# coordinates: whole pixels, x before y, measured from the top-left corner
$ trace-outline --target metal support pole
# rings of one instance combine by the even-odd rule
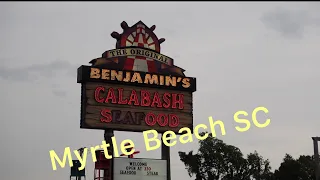
[[[106,142],[106,144],[110,144],[109,150],[110,154],[108,155],[112,155],[111,164],[110,169],[107,170],[109,171],[108,173],[105,169],[103,175],[103,180],[112,180],[113,178],[113,167],[114,157],[113,146],[111,137],[115,136],[114,135],[114,131],[109,129],[104,131],[104,139]],[[111,177],[111,179],[107,178],[110,177]]]
[[[80,156],[80,157],[84,157],[82,156],[83,154],[84,148],[79,148],[81,149],[78,149]],[[81,180],[81,175],[80,175],[76,177],[76,180]]]
[[[162,137],[161,155],[161,159],[163,160],[167,160],[167,180],[171,180],[171,176],[170,163],[170,147],[165,145],[163,142],[163,138]],[[170,140],[167,140],[168,143],[170,143]],[[167,137],[170,137],[170,135],[167,135]]]
[[[318,145],[318,141],[320,141],[320,137],[312,137],[313,141],[314,148],[314,152],[315,166],[316,180],[320,180],[320,171],[319,162],[320,164],[319,159],[319,154]]]

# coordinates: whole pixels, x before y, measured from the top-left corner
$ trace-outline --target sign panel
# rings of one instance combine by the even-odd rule
[[[114,158],[114,180],[166,180],[167,177],[167,173],[166,160],[149,159],[127,158]]]
[[[123,131],[133,131],[138,132],[151,129],[155,129],[159,132],[164,132],[168,130],[171,130],[178,133],[179,129],[185,127],[192,127],[193,123],[192,108],[192,96],[191,92],[187,92],[170,90],[153,88],[129,86],[127,85],[118,85],[102,83],[87,83],[83,85],[84,90],[83,97],[85,106],[81,124],[81,128],[107,129],[111,129]]]
[[[171,130],[178,134],[179,129],[187,127],[193,130],[193,110],[192,93],[196,91],[196,78],[185,76],[184,69],[174,65],[174,60],[168,56],[161,54],[160,49],[160,44],[164,42],[164,38],[159,38],[154,34],[155,26],[148,27],[140,21],[131,27],[125,22],[121,23],[123,33],[112,32],[111,36],[116,39],[116,49],[105,51],[101,57],[91,60],[90,62],[92,66],[79,66],[78,71],[77,82],[81,84],[81,128],[92,129],[110,129],[124,131],[131,131],[140,132],[152,129],[156,130],[160,133]]]

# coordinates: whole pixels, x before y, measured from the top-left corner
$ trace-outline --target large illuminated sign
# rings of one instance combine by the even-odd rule
[[[183,69],[174,65],[174,59],[160,53],[160,44],[165,41],[163,38],[159,39],[153,32],[155,29],[155,25],[150,28],[140,21],[131,27],[124,22],[120,25],[123,29],[123,33],[112,32],[111,36],[117,40],[116,49],[105,51],[102,56],[91,61],[92,66],[79,66],[78,71],[77,83],[81,83],[81,128],[92,129],[110,129],[122,131],[132,131],[139,132],[152,129],[157,130],[159,133],[171,130],[178,134],[179,129],[186,127],[193,129],[193,109],[192,94],[196,89],[196,79],[192,77],[186,77]]]

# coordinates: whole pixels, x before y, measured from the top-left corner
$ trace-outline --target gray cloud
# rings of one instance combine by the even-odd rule
[[[76,66],[70,64],[69,62],[65,61],[52,61],[52,62],[44,64],[33,64],[29,66],[16,68],[12,67],[0,67],[0,78],[11,81],[18,82],[38,82],[38,85],[40,80],[46,80],[50,79],[49,84],[52,84],[52,89],[53,87],[52,93],[56,96],[61,97],[65,97],[68,95],[67,94],[66,90],[61,90],[61,85],[62,84],[57,84],[52,80],[55,79],[60,79],[58,82],[62,82],[61,81],[61,78],[67,77],[71,77],[75,78],[76,76]]]
[[[317,25],[318,23],[317,18],[313,17],[305,10],[291,10],[279,7],[271,11],[267,12],[262,15],[261,20],[266,27],[274,30],[280,33],[285,37],[296,38],[302,38],[306,29],[307,26],[313,25]]]
[[[61,73],[65,70],[67,75],[71,75],[70,71],[72,70],[75,71],[75,66],[71,65],[69,62],[65,61],[53,61],[53,62],[45,64],[33,64],[29,66],[25,67],[16,68],[8,67],[0,67],[0,77],[4,79],[16,81],[28,81],[32,82],[40,78],[51,78]],[[75,73],[71,74],[75,76]]]
[[[62,90],[54,90],[52,91],[54,95],[61,97],[65,97],[67,94],[67,92]]]

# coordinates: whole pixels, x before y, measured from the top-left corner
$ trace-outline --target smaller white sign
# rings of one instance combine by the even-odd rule
[[[114,180],[166,180],[167,176],[167,171],[166,160],[151,159],[129,158],[114,158]]]

